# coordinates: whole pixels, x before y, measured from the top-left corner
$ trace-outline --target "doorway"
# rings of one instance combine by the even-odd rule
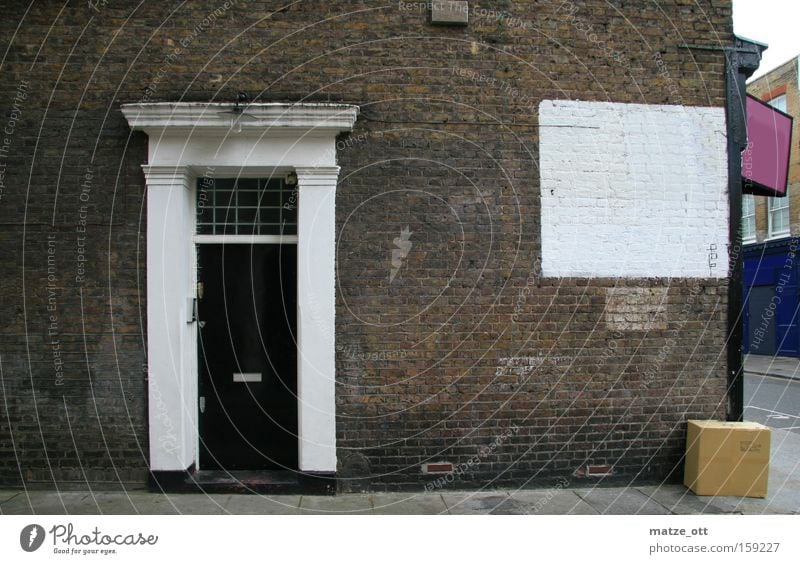
[[[220,244],[198,243],[198,284],[197,289],[199,396],[199,467],[204,470],[233,470],[298,469],[297,328],[297,246],[293,244]]]

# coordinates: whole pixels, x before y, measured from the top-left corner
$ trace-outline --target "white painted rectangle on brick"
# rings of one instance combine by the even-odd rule
[[[617,277],[727,277],[728,214],[726,132],[724,108],[544,100],[539,105],[540,141],[542,276]]]

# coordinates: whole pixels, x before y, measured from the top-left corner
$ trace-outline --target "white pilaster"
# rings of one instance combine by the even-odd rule
[[[184,166],[157,166],[143,165],[147,187],[147,296],[150,460],[152,471],[184,471],[195,461],[196,439],[196,411],[197,379],[196,326],[187,322],[187,298],[192,297],[195,271],[192,237],[195,225],[192,177],[189,168]]]
[[[298,253],[298,324],[299,355],[298,368],[299,467],[301,471],[322,472],[336,472],[335,389],[335,196],[339,167],[296,168],[299,190]]]

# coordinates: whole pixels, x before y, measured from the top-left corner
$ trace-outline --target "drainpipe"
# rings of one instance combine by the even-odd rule
[[[678,47],[693,50],[720,51],[725,53],[726,67],[726,108],[729,208],[729,266],[727,355],[728,396],[727,417],[728,421],[741,421],[743,417],[743,320],[744,310],[743,273],[741,230],[742,193],[741,154],[747,144],[746,117],[746,81],[759,67],[761,56],[768,45],[734,35],[733,47],[682,44]]]
[[[744,311],[743,267],[741,229],[742,198],[741,155],[747,144],[746,117],[746,81],[758,68],[763,51],[768,47],[764,44],[735,36],[733,47],[725,50],[726,62],[726,107],[729,203],[729,266],[727,359],[728,379],[728,397],[727,420],[732,421],[742,421],[744,408],[743,377],[743,321]]]

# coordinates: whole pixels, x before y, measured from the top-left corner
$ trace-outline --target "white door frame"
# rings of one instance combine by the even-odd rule
[[[340,132],[351,131],[358,114],[358,106],[338,104],[250,104],[241,114],[233,113],[231,104],[193,103],[123,104],[122,111],[132,129],[148,134],[148,164],[143,166],[147,188],[147,307],[150,470],[154,472],[186,471],[198,462],[198,395],[197,330],[190,311],[196,280],[195,227],[196,187],[198,177],[270,177],[294,171],[298,178],[298,460],[300,472],[333,473],[336,469],[335,411],[335,261],[335,194],[339,169],[336,165],[335,137]]]

